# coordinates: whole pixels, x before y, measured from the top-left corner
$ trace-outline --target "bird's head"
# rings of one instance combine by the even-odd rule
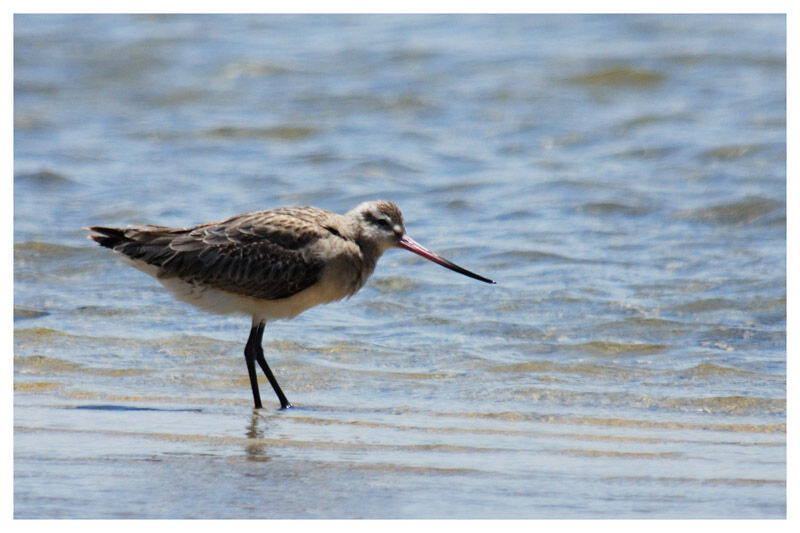
[[[494,284],[495,282],[465,269],[427,249],[406,235],[402,214],[395,203],[387,201],[380,200],[362,203],[347,214],[358,225],[362,242],[368,243],[377,250],[379,255],[388,249],[394,247],[403,248],[456,272],[481,281]]]
[[[382,253],[389,248],[397,247],[405,232],[402,214],[394,202],[379,200],[377,201],[364,202],[349,212],[348,216],[354,219],[359,228],[361,239],[375,247]]]

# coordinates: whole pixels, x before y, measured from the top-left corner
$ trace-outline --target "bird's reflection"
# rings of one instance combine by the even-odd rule
[[[284,410],[272,410],[254,409],[247,424],[245,435],[247,442],[245,446],[245,450],[248,460],[259,461],[267,461],[271,459],[268,450],[275,436],[276,417],[288,411]]]
[[[271,421],[270,417],[262,415],[259,410],[253,410],[251,417],[247,426],[245,435],[247,439],[247,443],[245,446],[245,450],[248,460],[257,461],[267,461],[272,458],[267,454],[267,444],[264,437]]]

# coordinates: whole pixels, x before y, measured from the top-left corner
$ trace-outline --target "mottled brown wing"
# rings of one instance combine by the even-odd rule
[[[162,277],[176,276],[187,281],[243,295],[270,300],[285,298],[304,290],[318,281],[324,264],[309,253],[308,246],[326,233],[314,220],[314,213],[305,208],[295,208],[259,212],[241,215],[222,222],[207,224],[188,229],[178,229],[155,227],[122,230],[125,236],[112,247],[117,251],[160,268]]]

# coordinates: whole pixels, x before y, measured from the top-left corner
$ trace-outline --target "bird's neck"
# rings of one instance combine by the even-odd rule
[[[378,260],[384,251],[373,241],[365,239],[358,239],[356,242],[361,250],[365,269],[368,273],[367,276],[373,272]]]

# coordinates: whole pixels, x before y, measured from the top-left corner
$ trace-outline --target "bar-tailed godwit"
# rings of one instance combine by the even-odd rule
[[[294,317],[310,307],[352,296],[361,288],[373,271],[380,256],[389,248],[400,247],[462,274],[487,283],[495,282],[467,270],[428,250],[406,235],[402,214],[394,203],[386,201],[364,202],[344,215],[312,207],[292,207],[246,213],[225,220],[182,229],[151,225],[121,229],[96,226],[88,229],[98,234],[89,236],[101,245],[122,254],[131,265],[154,277],[178,299],[210,312],[247,314],[252,317],[252,327],[244,352],[256,409],[262,407],[255,366],[259,364],[273,388],[283,409],[291,406],[264,358],[262,340],[265,324],[269,320]]]

